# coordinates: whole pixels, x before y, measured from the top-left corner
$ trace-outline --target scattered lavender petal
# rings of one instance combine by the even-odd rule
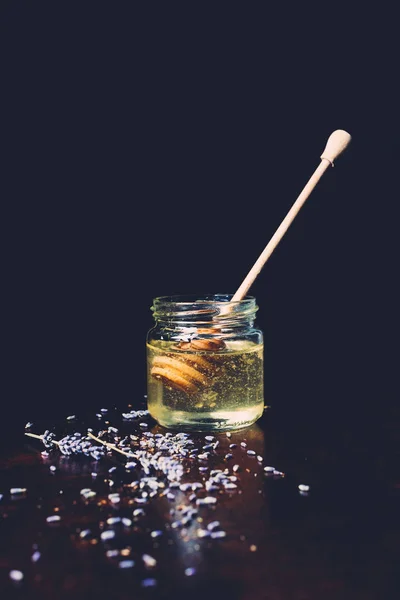
[[[81,539],[84,539],[91,535],[91,530],[89,529],[84,529],[86,530],[82,530],[79,535]]]
[[[190,483],[185,483],[180,485],[180,490],[184,492],[185,492],[192,489],[192,484]]]
[[[197,536],[200,538],[209,537],[211,535],[210,531],[203,529],[201,529],[201,528],[197,530]]]
[[[210,522],[207,526],[208,531],[212,531],[216,529],[220,526],[220,522],[218,521],[212,521],[214,522]]]
[[[163,532],[160,530],[153,530],[150,535],[151,535],[152,538],[155,538],[159,537],[163,535]]]
[[[111,503],[116,503],[120,502],[121,499],[119,494],[117,493],[113,493],[108,495],[108,499],[109,499]]]
[[[216,497],[208,496],[204,498],[200,498],[196,500],[196,504],[198,505],[202,505],[215,504],[217,501]]]
[[[113,525],[121,522],[121,518],[119,517],[110,517],[112,518],[108,518],[106,522],[107,522],[107,525]]]
[[[273,472],[273,475],[277,477],[283,477],[284,475],[284,473],[280,471],[275,469]]]
[[[102,532],[100,536],[103,541],[106,541],[110,539],[113,539],[115,536],[116,535],[114,530],[106,530]]]
[[[198,459],[201,460],[207,460],[209,457],[209,453],[207,452],[205,452],[201,454],[198,454]]]
[[[27,488],[17,487],[15,487],[10,489],[10,495],[22,495],[26,493],[27,492]]]
[[[143,580],[142,579],[141,586],[146,588],[149,587],[155,587],[157,584],[157,580],[153,578],[147,578]]]
[[[143,554],[142,557],[143,562],[146,568],[153,568],[156,566],[157,562],[153,557],[147,554]]]
[[[227,536],[226,532],[221,530],[222,531],[215,531],[211,532],[211,538],[214,539],[223,538]]]
[[[194,490],[199,489],[203,488],[203,484],[199,482],[195,482],[191,484],[192,491],[196,491]]]
[[[227,483],[223,485],[226,490],[230,490],[237,489],[238,486],[234,483]]]
[[[133,560],[129,559],[125,560],[123,560],[118,563],[119,568],[125,569],[134,567],[135,563]]]
[[[46,521],[49,523],[55,522],[59,522],[61,519],[62,518],[58,515],[51,515],[46,518]]]
[[[305,484],[302,484],[298,485],[298,487],[299,491],[304,492],[308,492],[310,490],[310,486]]]

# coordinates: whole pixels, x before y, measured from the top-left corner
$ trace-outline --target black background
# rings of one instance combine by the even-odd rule
[[[4,347],[2,409],[5,420],[19,427],[40,415],[67,415],[82,409],[141,402],[145,389],[145,336],[152,323],[150,308],[154,296],[179,293],[234,292],[318,164],[329,134],[340,127],[353,135],[352,145],[326,174],[250,291],[259,302],[258,325],[265,331],[265,402],[287,418],[353,419],[356,425],[396,410],[398,272],[397,225],[399,143],[396,110],[396,38],[391,32],[392,16],[365,12],[339,15],[333,7],[315,15],[287,5],[272,9],[269,3],[196,3],[8,2],[1,10],[1,201],[3,208],[3,300]]]

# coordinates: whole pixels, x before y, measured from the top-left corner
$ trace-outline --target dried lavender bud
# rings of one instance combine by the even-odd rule
[[[197,505],[205,505],[214,504],[218,501],[217,500],[215,497],[209,496],[208,497],[197,499],[196,502]]]
[[[225,531],[214,531],[212,532],[211,533],[211,538],[213,539],[217,539],[226,537],[226,535],[227,535]]]
[[[143,580],[142,579],[141,586],[145,588],[151,587],[155,587],[157,584],[157,580],[153,578],[147,578]]]
[[[162,536],[163,534],[163,532],[159,530],[156,530],[152,531],[150,535],[151,535],[152,538],[156,538]]]
[[[84,539],[91,535],[91,531],[88,529],[84,530],[82,530],[79,535],[80,535],[80,538]]]
[[[133,560],[129,559],[130,560],[124,560],[119,562],[118,566],[123,569],[130,568],[134,567],[135,563]]]
[[[46,520],[48,523],[59,522],[61,519],[62,518],[58,515],[51,515],[46,518]]]
[[[27,488],[17,487],[15,487],[10,489],[10,495],[22,495],[26,493],[27,492]]]
[[[211,534],[210,531],[203,529],[198,529],[197,531],[197,535],[199,538],[210,537]]]
[[[218,521],[213,521],[207,525],[207,529],[208,531],[212,531],[216,529],[220,526],[220,522]]]
[[[237,489],[237,485],[234,483],[227,483],[223,485],[226,490],[230,490]]]
[[[153,557],[147,554],[143,554],[142,557],[143,562],[146,568],[153,568],[156,566],[157,562]]]
[[[42,441],[45,447],[48,448],[52,448],[56,445],[53,442],[54,438],[55,440],[55,435],[48,430],[46,430],[43,435],[42,437]]]
[[[305,484],[302,484],[298,485],[298,488],[300,492],[308,492],[310,490],[310,486]]]
[[[112,518],[108,518],[106,522],[108,526],[109,525],[113,525],[121,522],[121,518],[119,517],[110,517]]]

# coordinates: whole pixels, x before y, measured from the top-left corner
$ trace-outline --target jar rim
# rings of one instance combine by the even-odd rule
[[[237,306],[245,305],[247,303],[255,303],[256,299],[254,296],[246,296],[242,300],[231,301],[234,294],[219,293],[215,294],[184,294],[160,296],[153,298],[153,304],[174,304],[186,306],[196,303],[201,303],[213,305],[230,303]]]
[[[196,322],[205,324],[217,321],[222,321],[226,324],[239,321],[253,318],[258,309],[256,302],[255,297],[249,296],[237,301],[231,301],[233,294],[191,294],[187,295],[183,295],[161,296],[154,299],[151,310],[155,319],[160,321],[179,322],[188,326],[192,326]]]

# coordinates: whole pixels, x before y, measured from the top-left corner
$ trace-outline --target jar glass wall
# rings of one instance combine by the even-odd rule
[[[255,298],[249,297],[237,302],[231,302],[232,294],[197,296],[168,296],[155,298],[152,308],[155,325],[147,334],[147,360],[148,408],[152,416],[160,425],[175,429],[204,431],[238,429],[252,424],[262,415],[264,406],[263,387],[263,333],[253,326],[257,309]]]

